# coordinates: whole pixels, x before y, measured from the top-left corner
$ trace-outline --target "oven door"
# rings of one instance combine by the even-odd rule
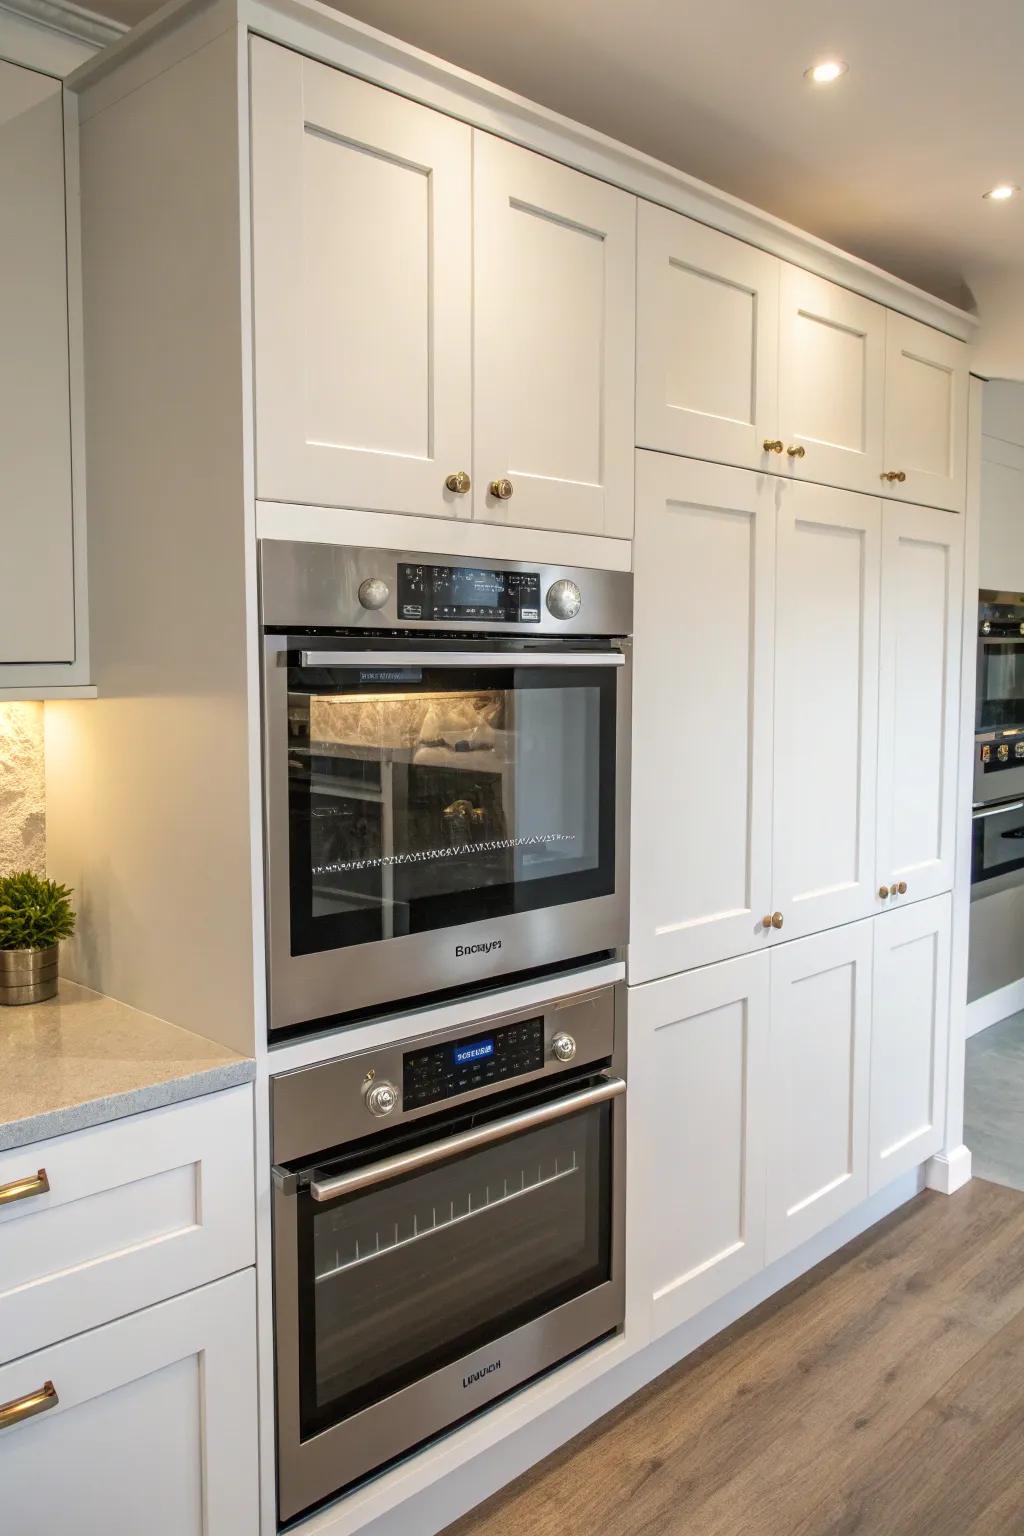
[[[275,1168],[275,1274],[280,1518],[285,1521],[398,1457],[616,1328],[623,1322],[625,1082],[608,1072],[585,1072],[552,1086],[502,1094],[500,1105],[444,1112],[333,1163],[296,1174]]]
[[[614,949],[626,940],[623,854],[627,673],[623,650],[438,649],[351,651],[288,636],[267,636],[264,662],[269,968],[272,1030],[313,1024]]]
[[[972,900],[991,894],[1024,881],[1024,797],[999,804],[974,808],[972,815],[973,842],[972,851]]]
[[[1024,638],[1001,637],[979,638],[978,645],[976,700],[976,731],[985,731],[1024,726]]]

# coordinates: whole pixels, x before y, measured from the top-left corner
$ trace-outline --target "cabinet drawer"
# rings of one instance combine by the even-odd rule
[[[0,1189],[45,1172],[47,1189],[0,1204],[0,1361],[9,1360],[254,1263],[252,1092],[248,1085],[0,1154]]]

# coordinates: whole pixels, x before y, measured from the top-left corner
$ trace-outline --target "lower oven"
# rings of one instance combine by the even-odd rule
[[[285,1523],[471,1416],[551,1367],[622,1327],[624,1315],[625,1034],[616,988],[606,987],[530,1010],[513,1012],[275,1077],[271,1083],[279,1518]]]
[[[972,813],[972,901],[1024,882],[1024,796],[997,803],[975,806]]]

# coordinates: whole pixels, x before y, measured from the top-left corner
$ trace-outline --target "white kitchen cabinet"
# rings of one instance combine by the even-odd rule
[[[765,1181],[769,991],[768,953],[737,959],[637,988],[629,992],[630,1070],[630,1203],[633,1221],[631,1262],[639,1269],[640,1306],[649,1307],[654,1337],[670,1330],[757,1272],[764,1264]]]
[[[636,199],[618,189],[493,136],[476,131],[473,144],[474,512],[478,519],[527,527],[630,537],[633,523],[633,470]],[[490,488],[505,480],[512,486],[512,496],[501,500]]]
[[[769,1263],[818,1233],[866,1198],[868,1191],[869,1058],[871,1035],[873,923],[869,919],[774,948],[771,954],[771,1017],[766,1095],[768,1099],[766,1233],[766,1258]]]
[[[641,200],[638,207],[637,262],[637,372],[636,439],[639,446],[751,468],[778,467],[778,458],[765,444],[778,436],[778,350],[780,261],[756,248],[662,207]]]
[[[946,1095],[949,998],[951,900],[949,894],[880,915],[874,922],[874,952],[869,1151],[869,1186],[872,1193],[932,1155],[942,1145]]]
[[[886,502],[882,511],[882,538],[876,884],[879,904],[927,898],[952,888],[955,852],[963,534],[963,519],[947,512]]]
[[[32,686],[31,665],[70,664],[76,659],[74,530],[72,496],[67,232],[65,222],[64,130],[61,81],[0,60],[0,444],[0,526],[4,543],[0,567],[0,685]],[[64,680],[47,672],[47,682]]]
[[[773,856],[772,900],[785,922],[785,937],[813,932],[868,915],[876,909],[875,860],[881,504],[878,500],[825,487],[791,483],[781,485],[777,556]]]
[[[446,489],[446,477],[471,468],[471,130],[456,120],[257,37],[251,42],[254,311],[257,494],[261,499],[450,516],[470,516],[470,496]]]
[[[250,1269],[0,1367],[0,1480],[3,1527],[15,1536],[140,1536],[252,1536],[259,1528],[258,1490],[255,1272]],[[32,1397],[48,1406],[30,1417],[18,1416]]]
[[[761,920],[771,908],[771,759],[774,661],[775,483],[765,476],[661,454],[637,454],[637,521],[634,552],[636,594],[634,644],[630,979],[632,984],[763,946],[770,941]]]
[[[886,310],[879,305],[801,269],[783,263],[780,288],[779,389],[779,434],[786,446],[778,462],[795,478],[878,494],[883,470],[883,426],[885,381]]]
[[[913,319],[889,310],[886,320],[884,475],[886,495],[905,501],[963,512],[966,492],[967,411],[969,374],[968,350],[965,344]]]

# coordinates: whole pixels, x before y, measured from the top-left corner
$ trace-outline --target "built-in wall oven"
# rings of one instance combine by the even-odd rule
[[[279,1516],[286,1522],[494,1402],[499,1397],[623,1326],[624,1304],[625,1038],[617,989],[607,987],[274,1077],[271,1085]]]
[[[632,577],[627,574],[506,562],[499,566],[453,557],[263,540],[261,570],[270,1033],[336,1024],[450,989],[470,989],[615,951],[626,943],[626,822]]]

